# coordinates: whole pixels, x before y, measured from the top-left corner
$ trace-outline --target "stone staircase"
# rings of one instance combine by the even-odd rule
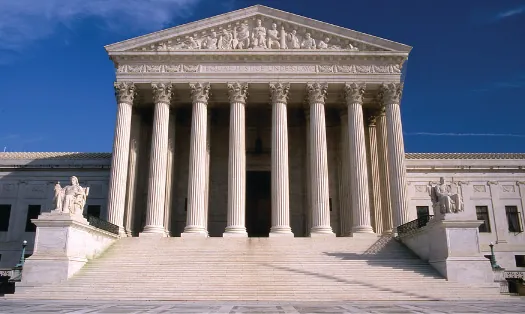
[[[185,238],[124,238],[119,240],[100,257],[90,262],[67,282],[50,286],[26,289],[9,297],[13,298],[125,300],[231,300],[306,301],[381,300],[487,300],[507,297],[499,294],[498,285],[469,286],[446,281],[428,264],[414,256],[408,249],[390,237],[372,238],[226,238],[189,239]]]

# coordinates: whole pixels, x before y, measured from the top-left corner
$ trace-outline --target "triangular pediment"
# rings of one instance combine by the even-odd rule
[[[254,6],[156,32],[117,43],[109,45],[105,47],[110,54],[122,52],[180,52],[196,50],[209,51],[254,49],[259,50],[287,49],[362,52],[403,52],[407,53],[411,50],[410,46],[333,25],[260,5]]]

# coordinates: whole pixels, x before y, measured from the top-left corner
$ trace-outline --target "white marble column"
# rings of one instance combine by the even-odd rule
[[[382,211],[383,233],[391,233],[393,228],[392,215],[392,210],[391,205],[388,163],[388,154],[387,139],[388,137],[386,123],[386,116],[384,107],[381,108],[376,119],[376,126],[377,130],[376,135],[378,155],[378,159],[380,183],[381,199]]]
[[[372,111],[367,117],[368,148],[369,182],[369,189],[371,190],[369,194],[371,197],[370,202],[372,215],[373,225],[375,233],[380,234],[383,232],[383,222],[381,196],[381,187],[379,169],[376,127],[377,113]]]
[[[350,146],[349,148],[348,111],[345,105],[340,111],[341,134],[340,153],[341,162],[340,185],[340,206],[341,228],[341,235],[346,237],[351,236],[352,216],[352,202],[350,188],[351,185],[349,172],[351,171],[349,162],[349,154]]]
[[[329,189],[327,151],[325,114],[324,106],[327,94],[327,89],[328,85],[325,83],[308,83],[307,87],[308,101],[310,109],[310,178],[311,196],[312,218],[312,226],[310,232],[310,237],[319,236],[335,236],[330,225],[329,194]]]
[[[228,83],[228,90],[230,105],[229,150],[228,175],[228,190],[227,213],[227,226],[223,235],[225,237],[248,237],[245,226],[246,206],[246,159],[245,136],[245,106],[248,93],[248,83]]]
[[[125,217],[125,226],[126,235],[129,237],[133,236],[134,228],[135,211],[137,180],[140,142],[141,132],[141,118],[140,114],[136,113],[132,115],[130,143],[127,188],[126,194]]]
[[[271,218],[272,224],[269,235],[271,237],[294,237],[290,225],[289,188],[288,146],[287,104],[290,85],[287,83],[276,83],[270,85],[270,89],[272,105],[272,139],[271,162],[271,210],[272,208]]]
[[[393,220],[393,229],[410,221],[407,205],[405,154],[400,109],[399,105],[402,91],[402,84],[394,83],[388,84],[383,84],[380,89],[380,96],[386,111],[386,120],[388,136],[387,135],[388,149],[388,157],[390,188],[392,204]]]
[[[153,131],[152,135],[148,184],[148,190],[146,214],[146,223],[143,231],[139,236],[165,236],[164,219],[164,215],[166,191],[166,187],[168,147],[168,136],[170,104],[172,93],[172,87],[171,83],[152,83],[152,87],[154,102],[154,110]]]
[[[207,114],[207,110],[210,86],[209,83],[190,84],[192,103],[192,123],[190,141],[189,175],[188,182],[187,217],[186,225],[184,231],[181,235],[183,237],[193,236],[202,237],[208,237],[205,227],[205,203],[206,181],[206,162]]]
[[[208,223],[209,217],[208,213],[209,205],[209,192],[210,170],[210,163],[211,141],[211,123],[212,115],[211,110],[208,110],[207,115],[206,150],[206,160],[205,179],[206,183],[205,184],[205,199],[204,226],[207,234],[209,237],[208,227]]]
[[[349,159],[351,171],[349,172],[351,183],[350,187],[352,198],[352,234],[367,233],[374,233],[371,226],[367,168],[366,157],[366,147],[364,131],[364,121],[362,105],[363,103],[363,97],[365,90],[365,84],[350,83],[345,85],[344,89],[348,112],[348,127],[350,143]]]
[[[127,176],[132,112],[132,106],[135,94],[135,85],[131,82],[115,82],[114,86],[117,99],[117,113],[110,175],[108,197],[107,221],[113,224],[119,226],[119,234],[125,237],[125,232],[123,223],[126,194]]]
[[[173,199],[173,174],[174,170],[175,148],[175,136],[176,118],[175,109],[171,108],[170,112],[168,128],[168,147],[167,151],[166,174],[166,184],[165,188],[166,190],[164,216],[164,227],[166,236],[169,237],[171,232],[171,215]]]
[[[310,110],[309,105],[304,108],[305,126],[306,133],[305,136],[306,141],[305,146],[305,194],[306,198],[305,202],[306,206],[305,211],[306,211],[305,218],[305,233],[309,234],[312,224],[312,218],[311,195],[311,189],[310,160]]]

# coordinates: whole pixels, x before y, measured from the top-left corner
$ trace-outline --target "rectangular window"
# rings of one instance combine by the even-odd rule
[[[508,228],[509,232],[514,232],[518,233],[523,231],[522,228],[520,221],[520,214],[518,210],[517,206],[505,206],[505,208],[508,224]]]
[[[87,214],[95,217],[100,218],[101,210],[101,205],[87,205]]]
[[[34,232],[36,231],[36,227],[31,221],[31,219],[36,219],[40,213],[41,211],[41,205],[29,205],[27,214],[25,230],[27,232]]]
[[[11,209],[11,205],[9,204],[0,204],[0,232],[4,232],[8,231],[9,225],[10,215]]]
[[[491,231],[489,218],[488,207],[486,206],[476,206],[476,210],[477,220],[482,220],[483,222],[479,227],[479,232],[490,233]]]
[[[525,267],[525,255],[515,255],[516,268],[517,267]]]
[[[416,206],[417,214],[417,218],[419,219],[421,218],[429,215],[429,207],[427,206]]]

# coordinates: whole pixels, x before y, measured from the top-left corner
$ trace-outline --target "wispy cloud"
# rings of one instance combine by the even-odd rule
[[[500,20],[504,19],[517,15],[525,13],[525,5],[524,5],[498,13],[494,18],[494,20]]]
[[[423,132],[406,132],[403,134],[410,136],[441,136],[464,137],[512,137],[525,138],[525,134],[521,134],[499,133],[445,133]]]
[[[125,30],[140,31],[149,31],[162,28],[177,18],[191,14],[197,3],[205,0],[0,0],[0,50],[18,50],[36,40],[47,37],[53,34],[59,25],[71,25],[78,21],[89,18],[99,19],[111,31]]]

